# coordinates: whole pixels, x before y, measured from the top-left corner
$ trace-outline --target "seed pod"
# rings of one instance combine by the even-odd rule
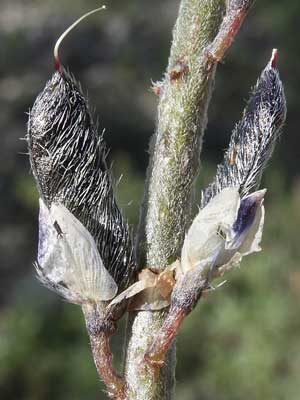
[[[251,191],[256,190],[259,186],[262,174],[265,167],[272,154],[274,147],[279,136],[286,117],[286,105],[283,87],[276,67],[277,55],[277,51],[273,50],[272,57],[258,80],[243,114],[242,118],[236,126],[232,134],[228,149],[225,153],[223,163],[218,165],[215,179],[205,190],[202,194],[201,208],[202,208],[218,193],[225,187],[238,186],[241,197],[248,195]]]
[[[94,124],[87,101],[82,92],[80,86],[71,74],[64,69],[60,62],[58,55],[59,44],[68,32],[84,18],[97,10],[95,10],[78,19],[58,40],[54,50],[56,71],[38,96],[30,112],[28,124],[28,145],[32,169],[42,201],[48,209],[48,213],[52,214],[51,207],[58,204],[65,207],[70,212],[69,219],[78,219],[91,236],[95,242],[104,266],[116,283],[120,291],[127,287],[133,276],[135,269],[131,240],[127,225],[123,219],[114,197],[111,174],[106,161],[107,150],[102,135]],[[44,229],[40,225],[40,232]]]
[[[213,278],[221,275],[239,264],[243,256],[259,250],[264,221],[264,212],[263,201],[265,190],[251,192],[259,186],[261,175],[272,153],[275,143],[285,119],[286,110],[283,89],[276,67],[277,53],[275,49],[269,63],[260,76],[241,120],[237,125],[232,135],[228,149],[225,154],[223,163],[218,166],[215,179],[202,194],[201,208],[191,225],[186,235],[181,254],[181,259],[176,270],[176,283],[172,292],[170,307],[162,326],[156,335],[145,356],[146,360],[151,367],[161,366],[167,351],[172,343],[183,320],[195,306],[204,291],[208,289]],[[220,30],[212,44],[207,50],[208,58],[214,62],[220,60],[245,14],[244,11],[251,5],[250,1],[234,1],[228,3],[228,11],[222,23]]]

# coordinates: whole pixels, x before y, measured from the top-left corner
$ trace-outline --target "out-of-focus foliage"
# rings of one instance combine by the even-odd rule
[[[298,116],[300,79],[297,19],[300,13],[300,3],[296,0],[290,0],[287,5],[280,1],[264,0],[256,3],[226,59],[225,63],[219,66],[214,97],[210,110],[210,119],[204,145],[203,165],[197,192],[199,200],[200,186],[209,181],[215,172],[215,162],[222,160],[222,150],[226,147],[231,129],[240,116],[247,94],[270,55],[272,47],[279,48],[279,66],[285,86],[288,103],[288,118],[284,133],[264,179],[264,186],[268,188],[266,199],[266,221],[262,252],[245,259],[241,268],[230,275],[228,283],[202,299],[196,309],[185,322],[178,339],[177,398],[183,400],[266,400],[298,400],[300,391],[300,249],[298,235],[300,223],[300,192]],[[99,6],[99,2],[79,0],[74,1],[2,0],[0,18],[0,122],[2,143],[0,149],[0,396],[7,400],[58,400],[105,399],[89,351],[88,340],[79,308],[66,303],[42,287],[34,277],[33,266],[37,243],[37,197],[26,156],[19,154],[26,151],[25,143],[17,139],[26,133],[26,113],[53,70],[52,48],[56,38],[75,18],[90,9]],[[137,224],[145,170],[148,159],[148,142],[154,128],[156,99],[149,89],[152,80],[161,79],[167,61],[172,27],[180,1],[114,0],[107,3],[109,11],[90,18],[78,27],[62,45],[61,58],[81,82],[99,116],[99,126],[106,129],[106,139],[111,149],[110,158],[113,162],[119,202],[133,227]],[[118,363],[121,358],[121,334],[113,339]]]

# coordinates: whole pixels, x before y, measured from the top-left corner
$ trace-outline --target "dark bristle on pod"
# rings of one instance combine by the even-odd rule
[[[101,133],[96,129],[86,100],[74,78],[60,65],[59,71],[55,72],[35,101],[30,113],[28,125],[28,143],[32,169],[40,195],[47,207],[51,206],[52,202],[59,202],[66,206],[80,222],[84,225],[94,238],[104,265],[116,282],[120,291],[127,287],[133,277],[135,269],[131,240],[127,225],[124,221],[114,198],[112,180],[106,161],[107,150]]]
[[[201,208],[202,208],[218,193],[226,187],[233,186],[239,186],[241,197],[245,196],[259,187],[262,174],[265,167],[272,154],[274,147],[279,136],[286,117],[286,104],[284,92],[277,68],[277,50],[273,50],[270,61],[262,72],[252,92],[241,119],[234,128],[230,141],[229,146],[225,153],[223,162],[217,167],[217,171],[215,179],[206,189],[202,194]]]

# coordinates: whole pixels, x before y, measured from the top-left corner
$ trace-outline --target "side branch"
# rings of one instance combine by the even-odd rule
[[[109,341],[109,337],[106,333],[102,332],[96,335],[90,335],[90,339],[91,347],[96,368],[98,373],[100,377],[103,381],[110,396],[117,400],[125,400],[125,387],[123,378],[117,373],[113,366],[112,361],[113,357],[110,348]]]
[[[207,49],[207,54],[209,58],[212,62],[220,62],[224,55],[226,50],[230,47],[236,35],[242,24],[245,17],[253,2],[253,0],[230,0],[227,9],[226,14],[223,20],[219,31],[215,39],[211,45]]]
[[[113,366],[113,356],[110,347],[109,340],[115,329],[112,322],[102,317],[103,313],[101,309],[95,305],[94,306],[88,305],[83,306],[83,311],[90,340],[91,348],[95,365],[99,376],[105,385],[108,392],[109,396],[116,400],[126,400],[126,392],[125,381],[121,375],[117,372]]]

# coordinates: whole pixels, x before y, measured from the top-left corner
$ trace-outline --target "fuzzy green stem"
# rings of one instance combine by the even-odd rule
[[[144,201],[140,223],[138,242],[138,254],[141,267],[147,266],[161,271],[178,256],[190,218],[191,202],[194,182],[199,168],[199,160],[203,133],[207,122],[207,110],[211,95],[216,65],[210,63],[204,50],[214,39],[218,31],[224,11],[224,0],[182,0],[173,35],[173,41],[167,70],[160,91],[157,129],[151,145],[151,155]],[[164,322],[166,312],[151,312],[143,311],[131,315],[128,330],[128,339],[125,364],[125,376],[128,387],[128,400],[172,400],[175,382],[175,345],[170,349],[163,367],[157,374],[144,361],[144,355],[155,334]]]
[[[158,109],[158,119],[156,132],[152,141],[144,202],[142,209],[137,246],[137,253],[141,267],[146,267],[160,271],[178,258],[189,222],[194,182],[198,172],[203,134],[207,123],[207,113],[212,91],[216,65],[232,42],[253,0],[182,0],[173,34],[173,41],[167,70],[163,82],[157,86],[155,91],[160,97]],[[128,328],[128,338],[125,361],[125,377],[128,389],[128,400],[172,400],[175,383],[175,347],[173,343],[165,358],[165,352],[175,337],[177,331],[186,314],[183,310],[178,309],[174,315],[168,315],[166,311],[142,311],[131,315]],[[161,369],[155,368],[145,361],[145,354],[149,356],[149,361],[165,360]],[[152,348],[153,352],[147,353],[148,347],[158,335],[162,343],[156,343]]]
[[[174,29],[172,46],[167,70],[161,89],[161,95],[158,108],[158,121],[156,133],[152,141],[150,164],[148,170],[148,179],[140,225],[138,245],[138,253],[142,265],[153,268],[162,269],[176,259],[182,245],[185,233],[185,229],[190,219],[190,210],[193,185],[198,171],[202,139],[207,120],[207,110],[211,95],[215,68],[208,60],[205,50],[212,42],[218,32],[224,9],[224,0],[183,0],[180,7],[179,16]]]

